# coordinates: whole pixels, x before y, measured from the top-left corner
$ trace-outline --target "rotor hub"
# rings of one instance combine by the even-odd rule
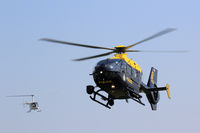
[[[127,48],[123,45],[118,45],[117,47],[116,45],[114,52],[119,53],[125,53],[125,48]]]

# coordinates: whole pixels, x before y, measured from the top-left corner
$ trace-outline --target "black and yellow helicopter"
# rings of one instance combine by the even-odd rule
[[[159,102],[160,96],[159,91],[167,90],[168,99],[170,98],[169,83],[164,87],[157,87],[157,78],[158,70],[152,67],[150,73],[148,82],[146,84],[142,82],[142,71],[139,65],[134,61],[128,58],[126,52],[158,52],[156,51],[150,51],[132,50],[128,50],[132,47],[142,43],[160,36],[173,31],[176,30],[172,28],[168,28],[161,31],[149,37],[131,45],[127,46],[119,45],[113,48],[109,48],[97,46],[88,45],[57,40],[46,38],[41,39],[42,41],[46,41],[50,42],[63,44],[83,47],[97,49],[111,50],[111,52],[107,52],[102,54],[97,55],[83,58],[75,59],[75,61],[81,61],[109,55],[115,53],[114,57],[112,57],[99,61],[95,67],[93,73],[91,74],[96,84],[95,86],[89,84],[86,88],[87,93],[93,96],[89,97],[94,101],[110,109],[114,104],[114,100],[119,99],[125,99],[127,103],[129,98],[143,105],[146,105],[140,101],[142,97],[139,93],[145,93],[148,100],[151,106],[152,110],[157,110],[157,103]],[[96,96],[100,96],[105,103],[101,101],[96,99]],[[160,52],[184,52],[182,51],[157,51]],[[109,96],[106,96],[99,92],[105,92]],[[96,91],[95,88],[100,88]]]

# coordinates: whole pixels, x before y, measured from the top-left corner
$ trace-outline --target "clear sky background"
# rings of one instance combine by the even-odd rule
[[[42,0],[21,0],[17,1],[9,0],[1,0],[0,9],[0,102],[0,133],[55,133],[100,133],[104,132],[117,133],[127,132],[148,133],[161,133],[177,132],[186,133],[190,132],[195,133],[199,133],[200,129],[199,125],[200,121],[200,105],[199,101],[200,87],[199,71],[200,65],[199,61],[200,37],[200,2],[197,0],[169,0],[165,1],[155,0],[146,1],[126,0],[58,0],[54,1]],[[96,50],[62,45],[39,41],[40,38],[46,37],[74,42],[109,47],[113,47],[120,44],[129,45],[144,38],[168,27],[177,28],[177,31],[171,33],[137,46],[131,49],[150,50],[189,50],[189,53],[130,53],[129,57],[135,60],[141,67],[143,71],[143,81],[147,82],[150,69],[153,66],[159,70],[158,81],[158,86],[165,86],[166,83],[170,83],[172,100],[168,99],[166,93],[162,92],[157,111],[152,111],[144,94],[143,102],[147,104],[144,106],[130,100],[128,105],[125,101],[116,101],[114,107],[110,110],[91,101],[86,93],[85,86],[89,84],[94,84],[92,77],[90,76],[96,63],[105,57],[81,62],[73,62],[71,59],[103,53],[106,50]],[[17,94],[34,94],[42,109],[41,113],[34,112],[26,113],[29,108],[23,108],[22,103],[31,99],[29,98],[9,98],[5,96]]]

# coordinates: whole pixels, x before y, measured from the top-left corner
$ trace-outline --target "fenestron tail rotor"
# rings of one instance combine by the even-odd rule
[[[61,41],[47,38],[43,38],[39,40],[46,41],[56,43],[68,45],[70,45],[82,47],[97,49],[101,49],[110,50],[112,51],[110,52],[105,53],[92,56],[76,59],[73,60],[75,61],[80,61],[96,58],[105,56],[115,53],[119,53],[117,54],[128,52],[158,52],[163,53],[161,52],[168,53],[166,52],[170,53],[183,52],[188,52],[186,51],[176,51],[178,50],[174,51],[168,50],[155,51],[151,50],[147,51],[143,50],[129,50],[130,48],[142,43],[158,37],[171,32],[177,29],[172,28],[168,28],[166,29],[161,31],[157,33],[152,35],[152,36],[146,38],[131,45],[127,46],[120,45],[113,48],[102,47],[90,45],[75,43],[71,42]]]

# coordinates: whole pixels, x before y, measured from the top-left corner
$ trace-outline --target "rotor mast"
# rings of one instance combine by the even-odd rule
[[[34,102],[34,95],[30,95],[32,96],[32,102]]]

